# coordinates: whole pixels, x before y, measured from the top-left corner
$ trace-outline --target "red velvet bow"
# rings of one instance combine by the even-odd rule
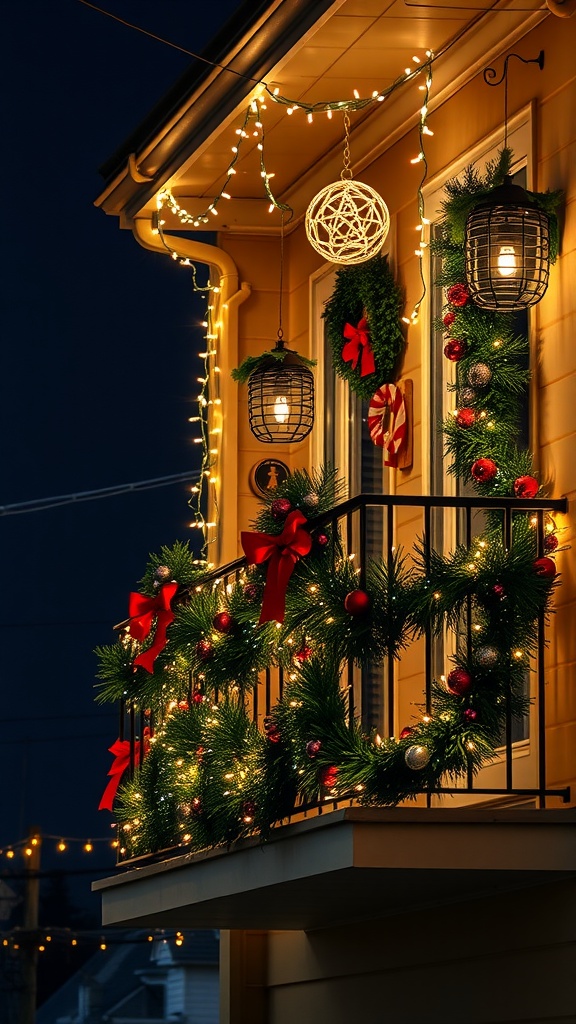
[[[343,335],[347,340],[342,350],[342,361],[352,363],[352,369],[356,369],[360,359],[361,362],[361,377],[375,372],[375,361],[369,335],[367,318],[362,317],[356,327],[348,323],[344,325]]]
[[[154,670],[154,663],[157,656],[165,647],[167,641],[166,634],[167,628],[175,618],[175,614],[171,611],[171,602],[178,588],[178,583],[169,583],[161,587],[157,595],[152,598],[134,592],[130,593],[129,602],[129,616],[131,620],[129,628],[130,635],[140,641],[144,639],[150,634],[155,616],[157,621],[153,643],[150,647],[135,658],[134,665],[140,665],[152,674]]]
[[[285,615],[285,603],[287,586],[295,565],[300,557],[309,553],[312,545],[311,533],[301,527],[308,521],[298,509],[288,513],[281,535],[241,532],[241,542],[249,564],[260,564],[269,560],[267,575],[259,624],[274,620],[283,623]]]
[[[114,761],[108,773],[110,778],[100,802],[98,810],[105,809],[112,811],[115,797],[123,775],[130,764],[130,741],[117,739],[108,750],[114,755]],[[144,730],[144,755],[148,752],[150,743],[149,738],[151,730],[147,726]],[[134,747],[134,763],[137,763],[140,752],[140,741],[136,740]]]

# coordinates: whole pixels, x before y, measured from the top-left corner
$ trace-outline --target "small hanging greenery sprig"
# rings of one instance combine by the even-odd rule
[[[352,391],[368,401],[383,383],[390,383],[396,378],[398,365],[404,342],[400,317],[402,302],[401,292],[394,279],[386,256],[379,255],[362,264],[339,269],[336,274],[336,283],[334,292],[326,304],[323,316],[326,322],[327,337],[332,349],[333,364],[338,375],[348,382]]]
[[[442,259],[442,269],[435,283],[445,288],[446,299],[442,315],[435,327],[445,335],[444,354],[456,367],[456,381],[448,387],[455,394],[456,409],[444,422],[445,449],[451,460],[449,471],[465,482],[471,482],[480,494],[513,496],[530,498],[541,494],[541,488],[532,467],[532,455],[517,444],[521,407],[529,377],[528,365],[529,347],[526,335],[520,336],[515,332],[511,315],[478,308],[471,299],[465,280],[464,229],[469,211],[502,183],[511,170],[512,152],[505,147],[494,161],[488,163],[483,175],[471,164],[460,177],[447,183],[439,236],[431,241],[431,251]],[[560,191],[528,194],[531,198],[550,218],[551,260],[555,261],[558,251],[558,224],[556,210],[562,198]]]
[[[247,356],[240,365],[239,367],[232,369],[231,374],[232,378],[237,382],[241,384],[246,383],[254,371],[258,369],[272,358],[278,362],[279,368],[286,357],[295,354],[294,350],[287,348],[278,346],[255,356]],[[299,360],[306,366],[310,368],[316,366],[316,361],[307,358],[298,353]]]

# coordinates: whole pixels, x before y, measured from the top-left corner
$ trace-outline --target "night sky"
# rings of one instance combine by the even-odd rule
[[[122,25],[73,0],[23,0],[3,6],[3,92],[2,369],[2,447],[0,506],[197,470],[198,454],[188,416],[193,415],[199,365],[194,358],[202,346],[202,304],[193,295],[188,272],[138,246],[133,237],[92,205],[105,184],[97,171],[192,62],[191,58]],[[0,847],[18,841],[34,826],[48,834],[84,837],[107,836],[112,817],[96,810],[112,759],[107,749],[117,736],[116,709],[94,705],[95,646],[114,642],[113,624],[126,616],[129,590],[136,589],[149,553],[190,535],[189,487],[178,485],[26,514],[0,516],[3,585],[0,615],[2,717]],[[103,0],[99,6],[189,50],[200,51],[240,3],[220,0],[205,5],[184,0]],[[74,895],[92,908],[99,902],[89,894],[90,878],[77,878]],[[101,846],[97,864],[114,865],[114,854]],[[56,844],[48,842],[45,858]]]

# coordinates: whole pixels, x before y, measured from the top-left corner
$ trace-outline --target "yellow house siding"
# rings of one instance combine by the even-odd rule
[[[365,921],[352,928],[330,929],[306,934],[302,932],[269,933],[269,1020],[275,1024],[310,1023],[328,1019],[333,1024],[347,1024],[360,1018],[380,1022],[401,1021],[405,1024],[529,1024],[575,1023],[573,967],[576,950],[576,883],[554,883],[464,903],[458,902],[441,908],[434,906],[434,883],[431,879],[428,907],[372,922]]]

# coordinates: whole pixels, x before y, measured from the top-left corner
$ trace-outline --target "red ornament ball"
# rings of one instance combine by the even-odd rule
[[[267,738],[272,743],[276,743],[280,742],[281,736],[279,728],[276,722],[271,718],[268,717],[264,719],[264,728]]]
[[[324,532],[320,532],[315,535],[315,540],[317,544],[321,547],[326,547],[329,542],[329,537]]]
[[[347,594],[344,603],[345,611],[352,615],[356,616],[364,614],[370,609],[371,603],[371,598],[365,591],[358,589]]]
[[[292,511],[292,505],[288,498],[277,498],[272,502],[270,507],[272,516],[275,520],[280,521],[286,518],[288,514]]]
[[[253,583],[249,583],[244,587],[243,592],[244,596],[248,602],[253,602],[258,596],[259,589],[257,585]]]
[[[189,710],[189,704],[187,700],[183,700],[178,702],[178,709],[183,711],[188,710]]]
[[[215,615],[212,621],[213,628],[219,632],[226,634],[232,630],[234,625],[234,620],[231,614],[226,611],[221,611]]]
[[[506,597],[506,591],[504,586],[500,583],[495,583],[492,588],[493,595],[503,601]]]
[[[338,768],[335,766],[329,766],[321,770],[319,777],[320,784],[327,789],[330,790],[334,788],[337,782]]]
[[[248,800],[243,803],[242,810],[243,818],[246,823],[250,823],[253,819],[256,812],[256,806],[254,802],[250,800]]]
[[[408,738],[414,732],[414,728],[409,726],[405,726],[401,731],[399,735],[399,739],[402,740]]]
[[[448,311],[443,318],[443,324],[446,329],[449,329],[454,322],[457,315],[452,311]]]
[[[444,346],[444,354],[451,362],[457,362],[465,356],[467,352],[467,345],[465,341],[461,339],[449,339]]]
[[[198,705],[203,703],[204,697],[201,691],[195,690],[192,695],[192,700],[194,704]]]
[[[448,674],[447,681],[447,686],[451,693],[458,696],[465,696],[470,690],[472,686],[472,678],[468,671],[461,667],[457,667]]]
[[[304,663],[311,657],[313,652],[311,646],[304,645],[294,654],[294,659],[300,663]]]
[[[322,747],[322,742],[319,740],[310,740],[306,745],[306,753],[309,758],[315,758],[321,749]]]
[[[447,292],[447,299],[450,304],[458,308],[461,308],[467,304],[469,297],[469,292],[467,286],[461,283],[457,283],[450,287]]]
[[[495,477],[498,471],[498,467],[493,460],[485,458],[480,458],[473,463],[471,467],[471,475],[477,482],[484,483],[491,482]]]
[[[521,476],[515,480],[513,485],[514,493],[517,497],[529,499],[533,498],[537,495],[539,488],[539,483],[533,476]]]
[[[466,708],[463,712],[463,717],[466,722],[471,723],[476,721],[478,716],[477,711],[471,708]]]
[[[535,559],[534,566],[536,573],[544,578],[549,579],[553,578],[556,574],[556,564],[551,558],[545,557]]]
[[[458,426],[462,428],[469,428],[474,424],[476,417],[475,411],[470,408],[466,407],[458,410],[455,419]]]
[[[208,661],[213,655],[214,651],[213,644],[208,640],[204,639],[197,642],[195,649],[197,658],[202,661]]]
[[[558,546],[558,539],[555,534],[550,533],[545,536],[544,543],[544,549],[549,552],[555,551]]]

